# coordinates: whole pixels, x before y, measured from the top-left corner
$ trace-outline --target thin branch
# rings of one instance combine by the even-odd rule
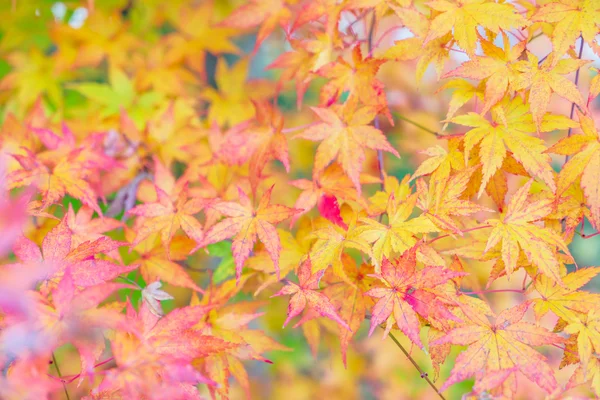
[[[433,382],[429,379],[428,375],[415,361],[402,345],[390,331],[389,336],[405,355],[417,370],[419,371],[421,378],[425,379],[427,382],[438,395],[441,399],[446,400],[445,398],[439,391]]]
[[[322,122],[313,122],[311,123],[302,125],[295,127],[282,129],[281,132],[281,133],[285,134],[290,133],[309,128],[318,124]]]
[[[66,382],[62,379],[62,375],[56,358],[54,352],[52,352],[52,360],[58,376],[61,380],[66,398],[68,400],[70,400],[70,398],[66,384]]]
[[[385,176],[384,171],[384,165],[383,150],[377,150],[377,155],[379,176],[381,181],[381,190],[383,191],[385,190],[384,185],[384,180]],[[373,50],[373,39],[375,31],[376,23],[376,16],[374,13],[373,16],[368,34],[368,49],[370,55]],[[379,120],[377,115],[376,115],[373,122],[375,128],[379,130],[380,126]]]
[[[461,231],[462,234],[469,232],[481,229],[483,229],[491,227],[491,225],[482,225],[484,226],[480,226],[472,228],[471,228]],[[438,240],[444,238],[452,236],[449,234],[445,234],[435,238],[428,242],[428,243],[432,243]]]
[[[523,294],[525,290],[521,289],[495,289],[493,290],[474,291],[472,292],[461,292],[462,294],[469,295],[476,295],[490,293],[495,293],[510,292]]]
[[[437,136],[441,136],[439,133],[422,125],[419,123],[408,118],[397,112],[393,112],[393,115],[399,119],[413,125],[414,126],[419,128],[426,132],[430,133]]]
[[[584,41],[583,37],[580,37],[580,46],[578,55],[578,59],[581,59],[582,57],[583,50],[585,41]],[[580,73],[581,68],[578,68],[576,72],[575,79],[574,83],[577,88],[578,84]],[[573,102],[571,106],[570,115],[569,119],[573,119],[576,104]],[[572,130],[571,126],[568,130],[567,137],[570,137],[572,133]],[[565,158],[565,165],[569,160],[569,156],[568,154]]]

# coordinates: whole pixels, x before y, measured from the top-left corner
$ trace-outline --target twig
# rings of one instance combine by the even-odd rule
[[[465,233],[481,229],[483,229],[491,227],[491,225],[482,225],[484,226],[480,226],[472,228],[471,228],[461,231],[461,233]],[[451,236],[450,234],[445,234],[432,239],[432,240],[427,243],[432,243],[440,239],[445,238]]]
[[[583,51],[585,41],[584,41],[583,37],[580,37],[580,46],[578,55],[578,59],[581,59]],[[580,73],[581,68],[578,68],[576,72],[574,84],[577,87],[579,79]],[[571,106],[570,115],[569,119],[573,119],[576,104],[573,102]],[[570,137],[572,133],[572,129],[571,126],[568,130],[567,137]],[[569,155],[566,155],[565,160],[565,165],[569,160]]]
[[[62,383],[65,395],[67,400],[70,400],[70,398],[66,384],[66,382],[62,379],[62,375],[56,358],[54,352],[52,352],[52,360],[54,365],[57,372],[58,377],[60,378]]]
[[[437,136],[441,136],[439,133],[420,124],[402,115],[397,112],[393,112],[393,115],[397,117],[397,118],[423,130],[426,132],[430,133]]]
[[[395,337],[390,331],[389,336],[410,361],[420,374],[421,378],[425,379],[427,382],[435,391],[441,399],[445,400],[445,398],[439,391],[433,382],[429,378],[427,373],[419,366],[402,345]]]
[[[384,183],[384,177],[385,179],[384,170],[384,165],[383,150],[377,150],[378,169],[381,182],[381,190],[383,191],[385,190]],[[373,38],[375,30],[376,24],[376,16],[374,13],[372,19],[371,24],[368,35],[368,49],[370,55],[373,50]],[[380,129],[380,126],[378,116],[375,116],[373,123],[376,129]]]
[[[471,292],[461,292],[462,294],[469,295],[476,295],[490,293],[497,293],[508,292],[519,293],[523,294],[524,293],[524,289],[496,289],[492,290],[475,291]]]

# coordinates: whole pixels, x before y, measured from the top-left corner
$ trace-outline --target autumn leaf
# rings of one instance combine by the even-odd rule
[[[299,284],[289,282],[278,292],[271,297],[286,295],[291,295],[287,316],[283,326],[285,327],[291,319],[297,316],[307,307],[322,316],[333,320],[346,329],[350,331],[350,328],[344,320],[337,314],[336,310],[327,297],[317,291],[319,288],[319,282],[326,270],[320,270],[314,273],[312,271],[312,264],[309,258],[301,264],[298,269],[298,274]]]
[[[600,267],[588,267],[569,273],[562,277],[563,287],[544,275],[539,275],[533,283],[533,287],[539,294],[542,298],[532,299],[533,310],[538,321],[549,311],[551,311],[562,320],[569,321],[578,319],[576,313],[587,313],[592,310],[600,299],[597,294],[578,290],[590,281],[600,272]]]
[[[552,37],[553,51],[557,54],[561,55],[566,53],[570,46],[572,46],[579,35],[581,34],[584,40],[590,42],[594,41],[598,30],[598,19],[600,16],[600,5],[592,0],[578,0],[574,1],[566,0],[559,0],[542,5],[532,17],[532,21],[540,21],[554,24],[554,28],[552,32]]]
[[[575,71],[590,61],[585,60],[573,59],[565,59],[555,60],[559,55],[556,53],[550,54],[542,63],[536,56],[531,53],[527,53],[528,57],[528,61],[521,61],[515,64],[514,68],[519,74],[513,79],[513,86],[515,90],[530,89],[529,100],[534,121],[539,132],[541,128],[543,118],[546,112],[552,93],[556,93],[567,100],[584,108],[584,103],[581,94],[575,85],[568,79],[562,76]]]
[[[132,245],[135,246],[154,233],[160,233],[162,242],[168,254],[169,246],[174,236],[180,228],[192,239],[197,242],[203,241],[203,232],[202,225],[194,216],[212,201],[201,198],[188,198],[188,192],[187,187],[180,191],[175,200],[172,200],[170,196],[158,187],[154,187],[158,198],[156,202],[142,204],[135,207],[127,212],[132,215],[144,217],[137,231],[137,233]]]
[[[516,73],[510,65],[519,59],[526,46],[526,42],[522,41],[511,47],[508,36],[503,30],[502,34],[503,44],[503,48],[496,47],[493,43],[480,37],[480,42],[485,55],[483,56],[475,56],[470,60],[465,62],[458,68],[445,74],[442,78],[461,77],[479,80],[485,80],[484,103],[480,115],[484,115],[490,108],[503,99],[507,91],[512,91],[512,83],[515,78]]]
[[[482,27],[494,33],[499,33],[500,29],[508,30],[526,25],[526,21],[517,11],[512,4],[495,2],[484,0],[460,0],[455,3],[445,0],[434,0],[427,3],[429,7],[439,13],[431,22],[425,43],[442,36],[454,29],[454,36],[459,46],[470,55],[474,55],[477,41],[477,28]]]
[[[447,334],[431,343],[437,345],[448,343],[469,347],[456,358],[456,363],[449,377],[440,389],[443,393],[451,385],[474,376],[477,382],[492,373],[496,373],[502,370],[516,368],[531,381],[535,383],[550,394],[556,389],[558,384],[551,368],[547,363],[545,357],[530,347],[544,345],[559,344],[564,341],[561,337],[540,327],[522,320],[530,304],[525,303],[506,310],[496,316],[493,323],[469,307],[461,307],[467,318],[464,325],[451,330]],[[513,389],[516,384],[516,378],[513,371],[506,379],[496,382],[512,395]],[[491,393],[497,393],[501,388],[496,388]]]
[[[511,151],[513,157],[520,163],[531,176],[541,178],[553,192],[556,187],[549,157],[544,154],[545,148],[544,141],[529,134],[536,129],[528,106],[518,97],[509,102],[507,100],[500,109],[501,113],[494,114],[493,123],[475,113],[453,117],[452,122],[475,128],[467,132],[464,137],[465,161],[469,158],[471,152],[479,143],[479,154],[482,164],[483,176],[478,195],[481,196],[488,182],[501,167],[507,156],[507,150]],[[556,129],[562,129],[573,126],[573,122],[565,117],[547,114],[541,119],[538,129],[542,132],[547,132]]]
[[[286,0],[270,0],[266,1],[256,0],[252,1],[238,8],[223,21],[218,26],[231,28],[244,29],[252,28],[260,25],[255,45],[255,51],[262,43],[273,31],[278,24],[285,28],[291,19],[292,13],[288,7]]]
[[[418,194],[416,193],[410,196],[403,202],[396,206],[393,201],[388,204],[387,213],[389,217],[388,225],[386,225],[371,218],[364,218],[360,219],[361,224],[357,229],[357,236],[367,242],[372,244],[372,256],[377,269],[381,266],[384,258],[391,258],[395,255],[399,255],[411,248],[419,241],[418,234],[430,233],[439,231],[439,229],[426,215],[420,215],[414,218],[410,218],[412,214],[418,198]]]
[[[385,61],[381,59],[375,59],[372,57],[363,57],[360,46],[355,46],[352,52],[352,65],[348,63],[341,58],[334,62],[323,66],[317,71],[318,75],[328,78],[330,78],[327,84],[321,89],[320,100],[322,106],[328,106],[335,102],[343,92],[348,91],[350,96],[357,96],[360,101],[363,105],[372,107],[383,113],[393,125],[393,121],[390,113],[387,107],[387,102],[384,90],[383,84],[375,78],[379,68]]]
[[[509,277],[516,267],[520,251],[524,252],[528,260],[553,281],[560,284],[561,280],[558,261],[556,255],[557,248],[570,255],[568,248],[561,237],[549,229],[534,225],[534,222],[541,220],[552,211],[552,199],[543,199],[535,201],[530,199],[529,191],[533,182],[531,179],[511,197],[506,210],[502,215],[502,219],[491,219],[486,222],[492,227],[484,252],[486,253],[496,246],[501,246],[501,256],[506,269],[506,273]]]
[[[578,111],[579,123],[583,133],[564,138],[546,151],[548,152],[572,156],[559,173],[557,193],[562,193],[566,190],[581,176],[581,186],[583,190],[590,208],[592,216],[591,220],[594,226],[600,226],[600,186],[598,176],[598,171],[600,171],[600,136],[595,126],[594,121],[590,116],[585,115]]]
[[[421,325],[418,315],[426,319],[436,320],[444,325],[448,320],[460,321],[448,309],[448,301],[441,292],[436,292],[435,288],[453,278],[465,275],[461,272],[457,272],[440,267],[427,267],[421,270],[416,270],[416,247],[405,253],[402,257],[396,260],[390,260],[384,258],[381,268],[381,273],[372,276],[384,283],[384,287],[375,287],[366,292],[365,295],[378,299],[371,312],[370,336],[381,323],[386,322],[383,338],[387,337],[394,324],[414,343],[423,349],[419,334]]]
[[[314,141],[322,141],[316,152],[313,174],[318,175],[325,169],[330,162],[336,159],[350,178],[359,194],[361,193],[360,176],[365,158],[365,148],[387,151],[399,157],[398,153],[389,143],[381,131],[367,124],[372,121],[376,114],[371,108],[366,107],[355,111],[351,109],[341,110],[337,112],[330,109],[320,108],[311,108],[323,122],[307,129],[296,137],[302,138]]]
[[[419,207],[424,211],[424,215],[438,228],[444,231],[448,231],[454,234],[462,236],[462,231],[455,221],[459,218],[483,211],[493,211],[465,199],[463,193],[466,189],[475,168],[471,167],[458,172],[451,177],[436,182],[432,180],[427,191],[424,181],[420,180],[416,183],[421,195],[419,199]]]
[[[263,195],[255,210],[250,200],[242,190],[238,187],[239,199],[240,203],[228,202],[217,203],[212,208],[226,216],[227,218],[213,226],[207,231],[203,240],[196,248],[203,247],[209,244],[219,242],[233,236],[233,244],[232,249],[234,258],[236,262],[236,278],[238,282],[245,262],[252,251],[257,238],[263,243],[272,259],[276,271],[279,277],[279,255],[282,248],[274,225],[296,214],[298,210],[281,205],[270,205],[272,186]]]

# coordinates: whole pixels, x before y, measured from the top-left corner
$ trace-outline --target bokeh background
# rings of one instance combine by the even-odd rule
[[[219,0],[99,0],[93,1],[3,0],[0,7],[0,122],[12,114],[23,120],[34,106],[40,105],[55,124],[66,121],[79,138],[98,132],[121,129],[119,114],[123,108],[140,128],[148,121],[159,121],[166,104],[172,104],[176,112],[186,116],[185,126],[177,126],[164,140],[176,140],[191,132],[205,132],[218,104],[225,109],[222,125],[234,124],[253,117],[249,99],[274,99],[285,114],[286,128],[290,129],[312,122],[312,114],[307,106],[316,105],[323,80],[315,79],[306,92],[302,109],[298,111],[295,85],[288,83],[279,86],[280,71],[266,68],[281,54],[291,48],[283,31],[278,29],[255,51],[256,32],[252,29],[242,30],[215,28],[216,24],[243,2]],[[425,399],[437,397],[391,340],[381,340],[379,333],[367,339],[365,322],[349,352],[347,369],[342,364],[335,326],[312,323],[300,328],[282,328],[287,306],[287,298],[266,299],[273,292],[265,292],[254,298],[251,284],[238,294],[235,300],[263,300],[265,316],[256,324],[291,351],[268,354],[273,364],[254,362],[248,364],[254,398],[293,399]],[[442,132],[452,89],[442,89],[433,68],[429,68],[420,82],[415,81],[415,62],[387,63],[379,73],[380,80],[385,83],[388,101],[393,112],[412,123],[398,118],[394,127],[382,119],[382,128],[402,157],[385,156],[387,173],[400,179],[412,172],[426,156],[419,152],[433,146],[446,146],[445,141],[426,131]],[[181,262],[198,282],[205,282],[207,269],[217,283],[231,278],[235,270],[229,242],[210,245],[208,254],[197,254]],[[310,178],[315,145],[296,139],[290,147],[292,169],[288,179]],[[600,236],[588,239],[575,237],[570,247],[579,266],[600,265]],[[384,17],[377,26],[375,55],[411,33],[391,18]],[[65,375],[79,373],[79,358],[73,348],[66,346],[56,353]],[[343,12],[339,29],[351,24],[359,37],[367,37],[368,19],[355,23],[359,15]],[[165,289],[176,297],[165,304],[166,310],[189,303],[191,291],[167,285]],[[497,312],[518,303],[515,293],[500,293],[487,296]],[[292,206],[300,192],[280,184],[273,195],[281,203]],[[27,228],[41,238],[57,221],[41,218]],[[173,161],[172,171],[179,176],[192,158],[206,155],[191,153]],[[126,172],[121,176],[109,177],[106,183],[107,205],[111,200],[111,188],[133,177]],[[521,379],[519,392],[525,400],[541,394],[536,386]],[[470,390],[472,381],[467,381],[450,388],[446,397],[454,400]],[[516,274],[510,282],[502,277],[491,288],[519,287],[523,275]],[[474,263],[480,285],[486,282],[492,264]],[[413,348],[412,355],[425,371],[433,372],[427,356]],[[550,110],[566,115],[571,105],[555,96]],[[530,48],[541,57],[552,47],[542,37]],[[11,130],[5,124],[1,138],[4,150],[19,143],[10,142]],[[466,60],[463,53],[452,52],[446,71]],[[440,372],[440,383],[447,377],[452,366],[454,352]],[[82,203],[67,196],[63,205],[79,210]],[[371,151],[367,171],[376,176],[376,159]],[[283,179],[284,169],[272,166],[273,180]],[[584,57],[600,65],[591,49],[584,48]],[[86,391],[85,386],[70,388],[72,399]],[[581,74],[579,87],[587,87],[592,76]],[[558,372],[563,383],[572,372],[572,367]],[[102,85],[102,89],[90,90],[81,85],[85,82]],[[318,62],[324,64],[338,56],[333,51]],[[599,291],[600,280],[589,283],[588,289]],[[559,355],[550,350],[547,354],[557,366]],[[367,197],[375,192],[377,185],[370,185],[365,188]],[[232,398],[243,398],[243,393],[234,386]],[[124,230],[111,233],[117,240],[125,237]],[[112,77],[110,71],[115,66],[124,74]],[[522,180],[516,178],[510,182],[513,189],[522,184]],[[157,136],[156,151],[166,144]],[[558,170],[564,161],[557,157],[554,164]],[[404,346],[411,347],[403,335],[398,335]],[[474,107],[469,102],[461,111],[469,111]],[[134,296],[140,295],[124,291],[120,296]],[[461,132],[451,125],[447,133]],[[562,133],[557,133],[548,140],[557,140]],[[123,251],[124,261],[133,256]],[[129,279],[140,280],[139,276],[132,274]],[[593,233],[588,223],[586,233]]]

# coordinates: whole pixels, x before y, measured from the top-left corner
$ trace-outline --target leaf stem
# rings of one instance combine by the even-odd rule
[[[62,379],[62,375],[56,358],[54,352],[52,352],[52,360],[58,376],[61,380],[66,398],[68,400],[70,400],[70,398],[66,384],[66,382]]]
[[[397,117],[397,118],[406,122],[436,136],[441,136],[439,133],[420,124],[402,115],[397,112],[393,112],[393,115]]]
[[[579,61],[582,57],[583,50],[585,41],[584,41],[583,37],[580,37],[580,46],[578,56]],[[576,72],[574,83],[577,88],[578,84],[580,73],[581,68],[578,68]],[[569,118],[572,120],[573,118],[576,104],[574,101],[571,106],[570,114]],[[572,129],[571,126],[568,130],[567,137],[570,137],[572,133]],[[565,160],[565,165],[569,160],[569,155],[566,155]]]
[[[491,225],[482,225],[484,226],[479,226],[461,231],[461,233],[465,233],[477,230],[491,227]],[[432,243],[440,239],[445,238],[451,236],[450,234],[445,234],[440,236],[439,236],[432,239],[429,243]]]
[[[425,379],[431,387],[438,395],[441,399],[446,400],[445,398],[439,391],[433,382],[429,379],[428,375],[415,361],[407,351],[390,331],[389,336],[394,342],[405,355],[413,365],[417,369],[420,374],[421,378]]]
[[[497,293],[508,292],[519,293],[523,294],[525,290],[521,289],[495,289],[491,290],[487,290],[468,292],[461,292],[462,294],[469,295],[476,295],[490,293]]]

